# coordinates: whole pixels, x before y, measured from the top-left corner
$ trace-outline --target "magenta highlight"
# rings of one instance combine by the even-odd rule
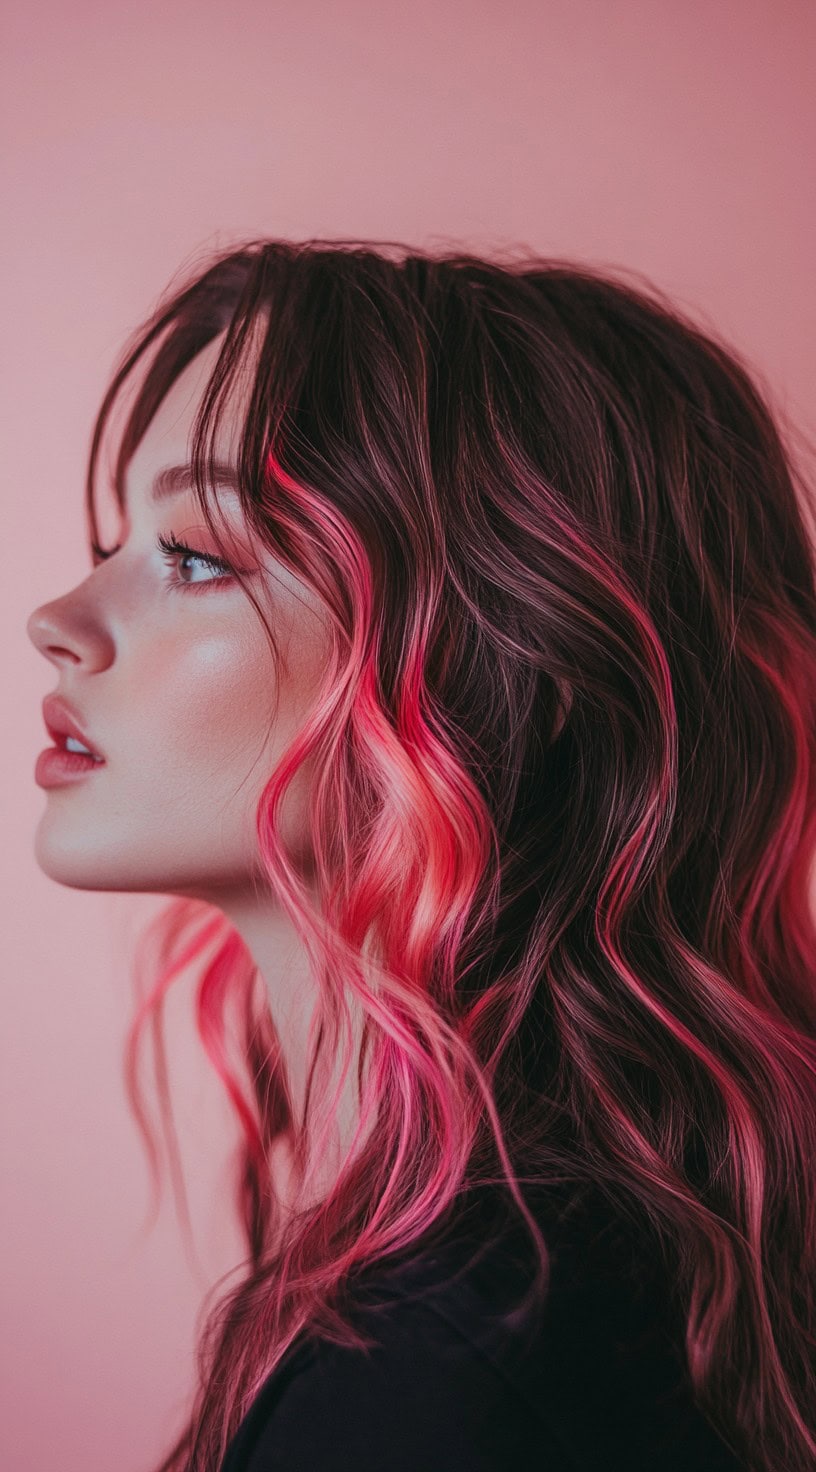
[[[253,959],[223,915],[200,902],[174,897],[145,936],[134,968],[140,992],[124,1060],[128,1093],[160,1191],[160,1158],[137,1076],[142,1037],[151,1026],[159,1101],[176,1186],[182,1181],[170,1112],[161,1012],[170,986],[196,973],[195,1025],[241,1132],[234,1197],[248,1251],[242,1278],[212,1305],[198,1347],[198,1384],[186,1426],[154,1472],[213,1472],[262,1383],[301,1336],[365,1343],[344,1312],[345,1290],[358,1271],[420,1251],[472,1186],[503,1186],[531,1236],[529,1308],[546,1300],[550,1256],[524,1189],[539,1182],[591,1182],[658,1244],[673,1275],[689,1375],[700,1407],[751,1472],[807,1472],[816,1457],[816,948],[811,880],[816,829],[816,575],[811,535],[812,483],[798,463],[794,435],[754,369],[642,278],[559,260],[426,252],[393,243],[262,240],[222,252],[169,292],[124,350],[95,423],[86,482],[90,540],[99,543],[95,497],[102,443],[125,382],[145,370],[119,438],[111,482],[120,507],[125,467],[167,390],[193,356],[222,331],[226,337],[194,427],[195,493],[218,546],[218,505],[209,470],[220,413],[238,373],[249,366],[254,387],[240,439],[239,489],[247,526],[320,597],[331,628],[331,657],[311,716],[269,777],[256,815],[259,880],[297,925],[319,981],[304,1118],[295,1119],[279,1040]],[[334,1133],[343,1077],[354,1061],[350,1000],[366,1017],[357,1068],[360,1126],[331,1188],[314,1201],[315,1174]],[[307,760],[314,761],[309,859],[288,852],[278,830],[285,791]],[[300,1195],[284,1217],[270,1182],[270,1151],[283,1139],[292,1146]],[[276,654],[274,620],[244,582]]]

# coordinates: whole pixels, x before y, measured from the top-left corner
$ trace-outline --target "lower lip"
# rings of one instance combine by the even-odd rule
[[[78,780],[92,772],[100,769],[105,763],[87,755],[52,746],[43,750],[37,758],[35,770],[35,783],[43,788],[50,788]]]

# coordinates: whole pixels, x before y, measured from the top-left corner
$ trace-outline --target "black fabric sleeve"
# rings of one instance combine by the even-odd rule
[[[582,1216],[545,1216],[552,1262],[547,1301],[523,1333],[503,1320],[532,1282],[531,1252],[522,1231],[509,1228],[497,1239],[486,1228],[484,1256],[470,1258],[473,1236],[428,1248],[413,1263],[376,1269],[353,1285],[354,1320],[375,1343],[366,1350],[309,1338],[293,1347],[262,1387],[231,1442],[219,1472],[746,1472],[695,1404],[682,1350],[682,1319],[661,1262],[646,1239],[599,1203],[587,1200]],[[536,1206],[544,1221],[545,1203]]]
[[[222,1472],[511,1472],[575,1472],[578,1464],[548,1435],[547,1428],[497,1367],[429,1302],[406,1302],[380,1321],[373,1333],[379,1344],[365,1351],[321,1342],[301,1349],[289,1369],[274,1377],[261,1394],[222,1466]]]

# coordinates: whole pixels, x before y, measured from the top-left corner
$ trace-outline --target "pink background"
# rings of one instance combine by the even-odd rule
[[[32,835],[46,799],[33,780],[34,759],[45,743],[39,704],[57,676],[26,640],[27,614],[87,574],[81,489],[91,420],[123,340],[181,266],[245,234],[389,238],[486,250],[515,244],[644,272],[743,350],[784,408],[812,434],[816,340],[813,282],[816,9],[810,0],[513,0],[411,0],[301,0],[285,5],[269,0],[142,0],[139,5],[35,0],[6,8],[0,54],[3,125],[3,575],[0,581],[5,668],[3,904],[5,974],[2,1039],[2,1464],[15,1472],[146,1472],[178,1428],[191,1381],[196,1314],[206,1289],[236,1262],[240,1246],[222,1189],[234,1130],[188,1027],[189,985],[168,1009],[171,1070],[198,1254],[189,1261],[170,1197],[150,1238],[140,1238],[148,1176],[122,1091],[120,1053],[129,1011],[131,942],[156,900],[69,891],[46,878],[32,861]]]

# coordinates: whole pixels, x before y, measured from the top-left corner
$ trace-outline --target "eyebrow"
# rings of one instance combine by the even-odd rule
[[[193,487],[192,468],[190,464],[179,464],[165,467],[156,474],[148,494],[149,501],[155,505],[175,497]],[[238,478],[234,467],[220,462],[216,462],[210,467],[212,481],[222,487],[238,491],[239,487]],[[127,506],[127,494],[124,501]]]

